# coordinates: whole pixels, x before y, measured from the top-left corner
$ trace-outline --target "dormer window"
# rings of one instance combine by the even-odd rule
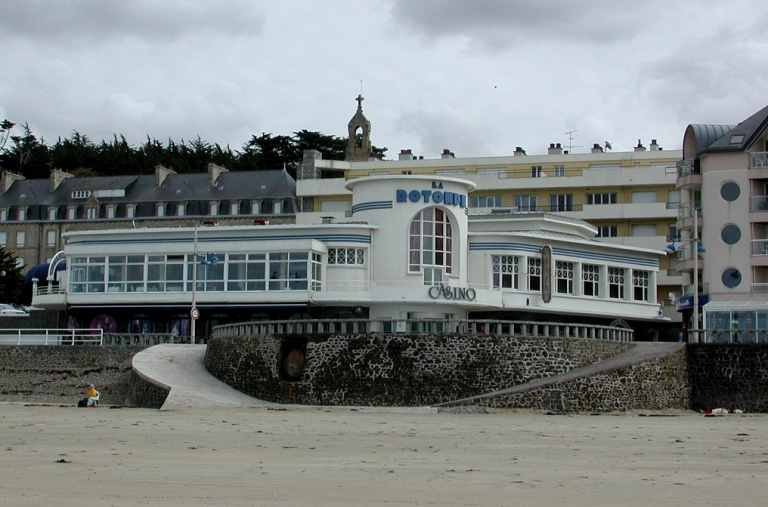
[[[239,207],[240,203],[236,201],[231,203],[230,208],[230,214],[234,216],[239,214]]]
[[[251,213],[252,215],[256,215],[260,214],[261,210],[261,201],[252,201],[251,204]]]
[[[218,215],[219,211],[219,203],[217,202],[211,202],[209,205],[209,214],[213,216]]]
[[[99,218],[99,208],[94,206],[88,206],[86,210],[86,215],[87,219],[95,219]]]
[[[19,221],[23,221],[27,219],[27,207],[23,207],[18,209],[17,218]]]
[[[274,201],[273,204],[273,213],[276,214],[281,214],[283,209],[283,201]]]
[[[110,219],[114,219],[116,216],[116,212],[117,206],[115,205],[107,205],[106,209],[107,213],[107,218]]]
[[[164,217],[166,213],[166,207],[165,203],[158,203],[156,206],[156,216],[159,217]]]
[[[184,216],[186,213],[186,203],[180,202],[182,203],[178,203],[176,213],[177,216]]]
[[[10,211],[6,208],[2,208],[1,210],[0,208],[0,221],[4,221],[3,222],[8,220],[8,211]]]
[[[127,206],[126,204],[126,218],[133,218],[135,217],[136,205],[132,204],[128,204]]]
[[[52,208],[48,208],[48,220],[53,221],[57,219],[58,209],[57,207],[50,207]]]
[[[91,191],[89,190],[74,190],[76,191],[72,191],[71,197],[74,199],[85,199],[91,196]]]
[[[71,206],[67,208],[67,219],[70,220],[75,220],[77,217],[77,207],[75,206]]]

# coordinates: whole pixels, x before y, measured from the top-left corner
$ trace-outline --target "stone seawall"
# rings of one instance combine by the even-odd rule
[[[131,367],[132,356],[145,347],[58,346],[0,346],[0,401],[7,402],[74,404],[85,395],[87,384],[93,383],[100,392],[100,404],[105,405],[134,406],[160,408],[168,393],[145,382],[134,373]]]
[[[481,394],[585,366],[625,351],[632,344],[592,339],[508,337],[464,335],[364,335],[334,336],[276,337],[270,336],[219,338],[208,341],[205,366],[216,377],[239,390],[259,398],[275,402],[308,404],[409,406],[428,405]],[[286,381],[282,365],[286,352],[297,347],[304,351],[305,364],[298,381]],[[571,407],[577,409],[600,405],[590,400],[582,400],[574,383]],[[530,392],[526,401],[536,409],[542,406]],[[616,379],[618,385],[626,383],[630,373]],[[507,400],[504,406],[518,406]]]
[[[699,411],[708,408],[725,408],[729,410],[739,409],[749,412],[768,412],[768,344],[691,344],[687,345],[690,380],[692,387],[692,408]]]

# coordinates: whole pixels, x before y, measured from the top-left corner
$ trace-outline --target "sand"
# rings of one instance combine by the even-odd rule
[[[0,505],[17,506],[304,506],[401,506],[424,505],[457,506],[561,505],[578,506],[625,505],[765,505],[768,492],[768,415],[745,415],[707,417],[692,413],[651,417],[636,414],[546,415],[523,411],[498,411],[493,414],[421,414],[351,411],[343,409],[196,409],[172,411],[126,408],[118,409],[0,404]]]

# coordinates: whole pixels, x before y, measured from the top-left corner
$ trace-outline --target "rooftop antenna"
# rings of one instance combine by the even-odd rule
[[[566,135],[568,135],[568,153],[573,153],[572,149],[574,145],[572,143],[574,139],[573,134],[574,133],[578,131],[576,130],[573,130],[565,132]],[[578,145],[575,146],[576,147],[582,147],[584,146]]]

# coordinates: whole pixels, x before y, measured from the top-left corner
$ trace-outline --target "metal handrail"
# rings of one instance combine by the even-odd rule
[[[588,338],[628,342],[633,340],[633,330],[625,328],[589,324],[523,321],[488,320],[398,319],[307,319],[251,322],[230,324],[214,327],[211,334],[213,338],[298,334],[305,335],[328,334],[382,334],[386,335],[425,334],[433,335],[460,334],[478,335],[574,338]]]
[[[103,345],[103,330],[99,329],[0,329],[0,345]]]

